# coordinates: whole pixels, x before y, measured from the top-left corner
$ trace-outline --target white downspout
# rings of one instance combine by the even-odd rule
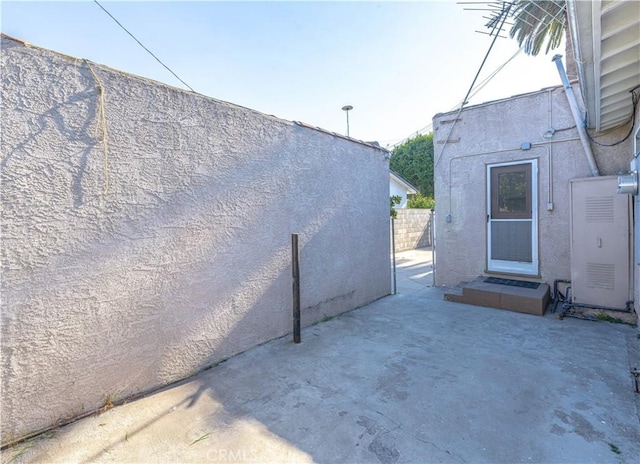
[[[562,56],[560,55],[555,55],[552,60],[556,65],[565,90],[565,92],[582,144],[593,177],[595,177],[600,175],[588,138],[584,122],[582,120],[580,112],[574,92],[566,74],[564,67],[561,60]]]

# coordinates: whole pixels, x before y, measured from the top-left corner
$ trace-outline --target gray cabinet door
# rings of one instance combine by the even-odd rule
[[[571,180],[571,274],[573,302],[611,308],[624,308],[630,298],[630,255],[631,244],[630,235],[630,212],[631,204],[629,195],[616,194],[617,177],[612,176]]]

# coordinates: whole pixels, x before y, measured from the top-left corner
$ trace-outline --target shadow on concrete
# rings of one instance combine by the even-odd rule
[[[441,289],[427,288],[414,294],[390,296],[302,331],[303,344],[294,345],[287,336],[241,354],[174,387],[61,429],[54,438],[35,441],[16,462],[151,462],[466,462],[612,462],[635,463],[640,452],[640,425],[629,367],[629,347],[640,342],[635,329],[619,325],[533,316],[442,301]]]
[[[431,247],[425,247],[396,253],[396,294],[409,294],[414,293],[429,287],[433,286],[433,270],[432,251]]]

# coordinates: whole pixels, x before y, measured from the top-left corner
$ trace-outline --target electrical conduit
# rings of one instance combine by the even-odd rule
[[[564,67],[561,60],[562,56],[560,55],[556,55],[551,59],[556,65],[565,90],[566,95],[579,135],[592,174],[595,178],[600,175],[588,138],[584,122],[582,121],[576,98],[571,85],[566,74]]]

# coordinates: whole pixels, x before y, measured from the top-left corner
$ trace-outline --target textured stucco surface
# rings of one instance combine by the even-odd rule
[[[291,331],[291,233],[300,233],[302,325],[358,307],[389,293],[388,153],[253,111],[2,38],[2,436],[4,441],[100,406],[108,399],[118,399],[184,378],[213,363]],[[103,152],[98,85],[91,68],[103,86],[108,137],[108,157]]]
[[[449,286],[474,279],[485,273],[487,264],[486,226],[487,210],[486,164],[538,159],[538,218],[539,266],[540,280],[550,283],[555,279],[570,279],[570,216],[569,179],[590,177],[590,171],[563,88],[555,87],[541,91],[475,106],[464,109],[449,135],[456,113],[439,114],[434,117],[435,171],[435,189],[437,205],[436,224],[437,285]],[[627,144],[606,148],[591,144],[601,175],[611,175],[628,169],[631,150]],[[622,139],[628,130],[627,126],[596,138],[600,143],[610,143]],[[556,131],[551,141],[544,140],[543,135],[552,126]],[[551,186],[553,210],[546,210]],[[528,150],[520,150],[522,142],[530,142],[533,147]],[[450,223],[445,222],[449,213],[452,219]],[[576,96],[581,92],[574,84]],[[445,145],[444,140],[449,137],[450,142]],[[552,162],[549,177],[550,158]]]

